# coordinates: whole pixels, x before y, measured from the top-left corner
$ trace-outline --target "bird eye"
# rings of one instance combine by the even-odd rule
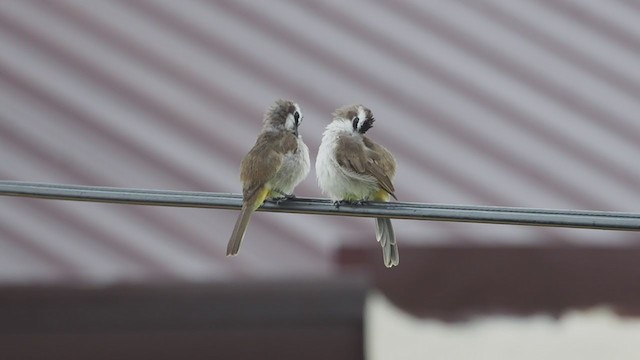
[[[357,128],[359,121],[359,117],[357,116],[355,116],[352,121],[354,131],[358,129]]]
[[[300,115],[298,111],[297,110],[294,114],[294,119],[296,124],[298,124],[299,123]]]

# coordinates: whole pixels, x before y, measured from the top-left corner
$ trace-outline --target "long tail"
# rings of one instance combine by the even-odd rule
[[[392,267],[399,264],[399,253],[394,231],[390,219],[386,218],[376,218],[376,238],[382,248],[383,256],[383,260],[386,267]]]
[[[237,220],[232,234],[228,243],[226,255],[231,256],[236,255],[238,252],[243,239],[250,219],[254,211],[255,211],[252,207],[245,203],[242,208],[241,212]]]

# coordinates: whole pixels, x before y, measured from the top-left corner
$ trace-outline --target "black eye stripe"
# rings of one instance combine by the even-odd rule
[[[358,130],[361,134],[363,134],[373,127],[373,122],[376,120],[372,117],[365,119],[365,121],[363,122]]]
[[[300,115],[298,111],[297,110],[294,114],[294,120],[297,125],[299,123]]]
[[[353,129],[355,132],[357,129],[358,124],[359,120],[359,117],[357,116],[355,116],[352,121]]]

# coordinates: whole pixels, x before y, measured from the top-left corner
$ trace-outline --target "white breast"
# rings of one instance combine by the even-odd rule
[[[342,168],[338,163],[335,155],[339,136],[352,136],[341,127],[331,122],[323,134],[323,138],[321,143],[316,161],[316,172],[318,183],[323,193],[335,201],[344,199],[348,197],[354,197],[358,199],[366,200],[379,189],[373,177],[363,176]]]
[[[310,168],[310,161],[308,148],[299,136],[298,141],[298,148],[296,152],[290,152],[284,155],[282,166],[276,175],[271,181],[271,187],[287,194],[292,194],[296,186],[305,179],[309,172]]]

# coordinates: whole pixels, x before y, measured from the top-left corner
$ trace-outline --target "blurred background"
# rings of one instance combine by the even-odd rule
[[[640,184],[640,3],[633,0],[402,1],[224,0],[0,0],[0,179],[40,182],[233,193],[240,193],[239,162],[254,143],[265,110],[278,98],[290,98],[301,105],[305,117],[300,131],[314,158],[332,111],[343,104],[361,103],[373,109],[377,121],[369,136],[392,151],[398,160],[397,193],[399,201],[640,212]],[[225,247],[238,212],[221,210],[144,207],[0,197],[0,342],[11,345],[1,358],[93,357],[211,358],[212,354],[293,358],[337,358],[548,359],[635,358],[640,354],[640,284],[639,233],[394,220],[402,258],[398,269],[384,269],[372,219],[265,213],[254,215],[239,257],[225,258]],[[313,170],[295,192],[300,197],[321,197]]]

